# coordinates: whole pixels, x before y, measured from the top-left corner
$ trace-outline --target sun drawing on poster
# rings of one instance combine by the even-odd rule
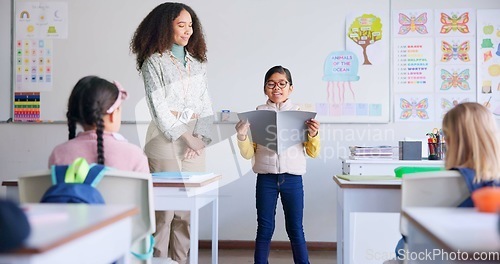
[[[470,13],[466,12],[459,16],[456,14],[452,13],[451,18],[448,14],[444,13],[441,13],[441,16],[440,21],[443,25],[441,27],[440,33],[442,34],[446,34],[452,31],[458,31],[462,33],[469,33],[469,29],[467,24],[469,21],[469,14]]]
[[[403,98],[400,98],[400,106],[401,110],[400,119],[409,119],[410,117],[417,118],[424,120],[429,118],[428,113],[427,115],[428,102],[428,98],[425,98],[421,100],[417,103],[415,99],[411,99],[411,102]]]
[[[441,78],[443,81],[440,90],[448,90],[452,87],[456,88],[460,88],[462,90],[470,90],[470,86],[467,80],[470,78],[469,69],[465,69],[459,73],[456,71],[452,71],[452,73],[451,73],[445,69],[441,69]]]
[[[470,43],[469,41],[465,41],[463,42],[459,45],[456,43],[451,44],[446,41],[441,41],[441,48],[442,54],[441,61],[443,62],[447,62],[451,60],[455,60],[459,59],[461,61],[465,62],[469,62],[470,58],[468,53],[470,49]]]
[[[409,32],[415,32],[415,31],[421,34],[426,34],[428,33],[427,28],[425,24],[427,23],[427,13],[425,12],[416,17],[412,15],[408,16],[402,13],[399,14],[399,22],[401,25],[398,34],[403,35],[407,34]]]

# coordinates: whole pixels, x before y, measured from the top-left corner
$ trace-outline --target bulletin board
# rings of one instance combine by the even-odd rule
[[[222,0],[190,0],[185,2],[196,11],[202,23],[207,40],[208,52],[208,83],[214,111],[229,110],[234,113],[251,110],[267,101],[263,91],[264,74],[273,65],[282,65],[292,72],[294,89],[290,99],[306,110],[318,111],[318,120],[325,123],[387,123],[390,119],[390,60],[386,59],[390,52],[390,0],[377,1],[365,0],[342,1],[320,0],[314,2],[277,0],[240,1]],[[136,28],[143,18],[156,6],[164,1],[75,0],[71,1],[36,1],[14,0],[12,18],[14,33],[12,38],[13,76],[13,88],[7,93],[27,92],[26,98],[39,99],[40,119],[44,121],[65,121],[67,99],[73,87],[80,78],[87,75],[97,75],[106,79],[120,81],[129,92],[129,99],[124,104],[122,120],[131,122],[149,120],[148,111],[136,111],[145,95],[142,78],[135,68],[135,56],[129,52],[129,43]],[[25,85],[19,89],[15,85],[19,78],[16,74],[17,48],[20,44],[22,55],[24,45],[30,45],[29,52],[35,47],[40,48],[41,42],[46,50],[35,50],[34,53],[50,53],[50,85]],[[34,29],[42,31],[37,37],[27,36],[29,24],[22,20],[27,10],[32,12],[31,21],[43,26]],[[40,22],[41,16],[46,20],[59,17],[65,20],[54,27]],[[377,40],[361,35],[374,33],[380,35]],[[19,38],[19,31],[24,31],[24,38]],[[349,74],[335,75],[338,71]],[[29,76],[34,69],[28,67]],[[48,33],[59,34],[56,38]],[[34,72],[42,69],[35,67]]]

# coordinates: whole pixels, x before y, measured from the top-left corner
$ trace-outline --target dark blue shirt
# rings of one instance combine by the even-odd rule
[[[478,189],[485,187],[492,186],[500,186],[500,181],[485,181],[475,182],[474,179],[476,174],[474,169],[468,168],[451,168],[454,170],[458,170],[461,174],[462,175],[469,190],[470,194],[471,194]],[[458,207],[474,207],[473,201],[472,200],[470,195],[468,198],[461,203]]]

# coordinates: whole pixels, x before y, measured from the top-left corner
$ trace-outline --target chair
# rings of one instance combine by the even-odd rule
[[[471,195],[465,181],[459,171],[453,170],[446,170],[444,171],[438,171],[417,173],[405,174],[403,175],[401,188],[402,194],[402,202],[401,200],[402,210],[406,207],[456,207],[467,198]],[[401,234],[407,236],[408,234],[407,220],[401,216],[400,221],[400,230]]]
[[[106,172],[100,183],[96,187],[101,192],[106,204],[132,204],[139,208],[140,214],[133,217],[132,224],[133,228],[132,233],[131,250],[134,252],[145,253],[150,247],[150,239],[151,235],[155,230],[155,224],[152,179],[150,173],[142,173],[117,170],[113,169]],[[32,172],[21,176],[18,181],[20,201],[22,203],[38,203],[46,190],[52,185],[51,178],[51,170]],[[145,261],[141,261],[135,257],[131,257],[131,263],[151,263],[151,259]]]

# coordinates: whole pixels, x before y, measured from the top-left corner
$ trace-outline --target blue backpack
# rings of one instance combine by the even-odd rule
[[[77,158],[71,165],[52,165],[51,169],[52,185],[44,194],[40,202],[43,203],[76,203],[99,204],[103,204],[105,203],[103,198],[99,191],[95,188],[109,168],[99,164],[88,164],[84,158]]]

